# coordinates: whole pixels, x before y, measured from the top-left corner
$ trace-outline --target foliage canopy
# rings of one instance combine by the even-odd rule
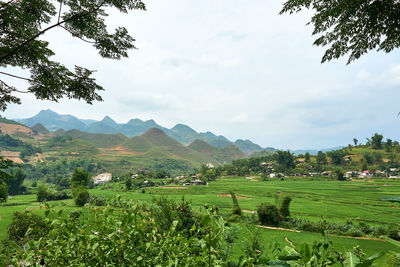
[[[99,52],[101,57],[113,59],[120,59],[128,56],[127,50],[135,48],[133,44],[134,40],[123,26],[116,28],[114,33],[110,33],[105,22],[107,8],[114,8],[123,13],[136,9],[145,10],[145,4],[140,0],[91,0],[87,1],[71,0],[13,0],[9,1],[0,1],[0,67],[18,67],[30,71],[30,77],[21,77],[1,70],[0,74],[30,82],[26,91],[20,90],[0,79],[0,110],[4,111],[9,103],[21,103],[20,98],[14,93],[33,93],[37,99],[56,101],[64,97],[76,99],[83,99],[88,103],[103,100],[97,92],[104,89],[97,84],[92,76],[94,71],[76,65],[73,72],[62,64],[51,59],[55,53],[48,47],[49,42],[39,39],[48,31],[54,29],[62,29],[68,32],[73,36],[93,45]]]
[[[313,35],[321,35],[314,41],[314,45],[321,46],[330,46],[326,51],[322,59],[322,63],[333,59],[337,59],[349,53],[348,64],[357,59],[364,54],[371,50],[383,51],[387,53],[400,46],[400,31],[398,26],[400,22],[400,2],[396,0],[339,0],[335,1],[327,0],[287,0],[284,4],[280,14],[287,13],[296,13],[306,9],[312,9],[314,12],[309,23],[314,26]]]

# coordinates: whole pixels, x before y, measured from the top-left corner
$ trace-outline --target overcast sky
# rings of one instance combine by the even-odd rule
[[[65,100],[58,103],[37,100],[31,96],[22,95],[22,105],[12,105],[1,115],[11,118],[24,118],[33,116],[42,109],[50,109],[61,114],[70,114],[80,118],[101,120],[107,114],[117,122],[124,123],[133,118],[152,119],[167,128],[181,122],[198,131],[209,131],[223,135],[232,140],[249,139],[265,147],[271,146],[283,149],[322,148],[346,145],[356,138],[363,142],[375,132],[396,140],[400,140],[399,127],[400,74],[399,51],[388,54],[372,52],[346,67],[346,58],[320,65],[324,49],[313,46],[312,28],[306,25],[311,14],[306,12],[295,15],[277,15],[284,1],[270,0],[210,0],[200,1],[172,0],[168,1],[152,0],[146,1],[148,11],[134,11],[127,15],[112,12],[106,22],[112,27],[125,26],[136,40],[135,44],[140,50],[130,51],[130,58],[117,61],[102,59],[91,45],[71,37],[59,29],[44,35],[56,53],[55,58],[68,66],[78,65],[97,70],[96,79],[107,90],[101,93],[104,101],[88,105],[84,102]]]

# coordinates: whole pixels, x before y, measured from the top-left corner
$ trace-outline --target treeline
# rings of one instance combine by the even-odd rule
[[[45,162],[41,162],[34,164],[25,164],[22,166],[27,175],[27,179],[36,180],[45,179],[47,183],[60,184],[66,182],[62,180],[68,179],[76,168],[82,168],[86,170],[92,174],[99,173],[104,171],[103,162],[92,159],[83,158],[69,159],[60,159],[53,157],[47,157]]]

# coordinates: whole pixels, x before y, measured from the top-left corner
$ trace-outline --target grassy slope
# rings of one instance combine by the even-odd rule
[[[223,148],[217,148],[201,140],[195,140],[191,145],[190,143],[189,148],[212,158],[218,163],[222,164],[229,163],[233,160],[236,159],[243,158],[247,155],[244,155],[246,154],[236,147],[232,145],[227,146]]]
[[[128,139],[127,137],[121,134],[98,134],[88,133],[77,130],[68,130],[70,131],[65,131],[60,133],[59,135],[64,136],[69,136],[86,141],[90,143],[99,148],[103,148],[114,147],[121,145]]]

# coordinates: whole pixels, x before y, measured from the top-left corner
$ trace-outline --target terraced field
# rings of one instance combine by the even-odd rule
[[[379,200],[383,197],[400,197],[400,182],[391,180],[379,180],[342,182],[336,181],[293,179],[266,181],[261,181],[257,178],[233,177],[226,177],[210,183],[206,186],[174,186],[147,188],[145,194],[140,190],[125,192],[123,184],[113,184],[95,188],[90,190],[90,194],[111,198],[119,194],[124,198],[138,201],[151,202],[153,197],[165,195],[178,201],[184,196],[186,200],[190,200],[194,209],[200,212],[204,212],[204,204],[217,205],[221,214],[227,215],[231,212],[232,202],[228,192],[232,190],[239,196],[238,200],[241,207],[246,212],[246,216],[251,216],[261,202],[269,202],[274,203],[274,194],[289,195],[293,198],[290,209],[293,217],[298,217],[316,221],[324,219],[330,222],[342,222],[351,221],[356,224],[362,221],[371,224],[381,225],[398,224],[400,209],[399,203]],[[260,228],[251,225],[251,231],[256,232],[267,243],[276,242],[287,245],[286,237],[296,245],[300,245],[303,242],[311,242],[322,238],[320,234],[307,232],[293,232]],[[383,240],[372,240],[348,237],[330,236],[336,247],[341,250],[350,249],[358,244],[368,255],[378,250],[387,251],[400,251],[399,245]],[[40,214],[44,212],[39,203],[35,202],[35,195],[13,197],[8,203],[22,203],[23,205],[8,207],[0,207],[0,238],[4,238],[7,225],[10,223],[12,214],[15,210],[22,211],[28,209]],[[58,209],[74,210],[78,209],[71,200],[66,201],[50,202]],[[238,234],[244,240],[249,230],[241,224],[237,224]],[[233,248],[238,256],[242,246],[240,242]]]

